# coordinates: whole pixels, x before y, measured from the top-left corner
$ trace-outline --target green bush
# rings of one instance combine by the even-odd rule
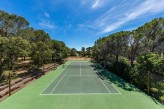
[[[160,91],[163,96],[164,94],[164,90],[162,90]]]
[[[144,54],[139,56],[136,61],[138,63],[136,63],[138,71],[139,73],[143,72],[141,73],[147,73],[147,71],[150,71],[152,73],[157,73],[163,75],[164,75],[164,58],[159,56],[158,54],[150,53],[148,54]]]
[[[126,79],[129,79],[130,77],[130,71],[131,69],[128,59],[124,57],[120,57],[118,63],[114,62],[109,65],[109,69],[111,72],[118,73],[116,74]]]
[[[163,104],[164,102],[164,96],[163,94],[160,98],[160,100]]]
[[[148,71],[150,71],[150,73],[155,74],[163,75],[164,73],[164,58],[160,57],[158,54],[150,53],[148,54],[143,54],[137,57],[135,66],[132,71],[134,75],[135,80],[134,80],[137,85],[142,88],[147,88],[148,76]]]
[[[160,91],[156,88],[152,88],[149,90],[153,93],[158,93]]]
[[[155,66],[154,72],[155,72],[163,76],[164,76],[164,57],[160,57],[158,62]]]

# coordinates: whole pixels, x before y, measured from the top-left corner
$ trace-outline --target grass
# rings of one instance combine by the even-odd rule
[[[57,69],[57,70],[49,72],[49,73],[37,80],[33,82],[29,85],[10,97],[6,99],[0,103],[0,109],[164,109],[164,106],[153,99],[142,92],[137,90],[128,90],[125,88],[121,87],[119,83],[121,79],[117,77],[120,80],[116,81],[114,76],[114,80],[110,82],[114,82],[114,83],[116,87],[121,93],[122,94],[111,94],[87,95],[84,94],[80,95],[54,95],[46,96],[40,95],[41,91],[56,77],[64,70],[60,65]],[[130,83],[124,82],[124,86],[131,88],[129,84]],[[70,60],[67,64],[71,62]]]

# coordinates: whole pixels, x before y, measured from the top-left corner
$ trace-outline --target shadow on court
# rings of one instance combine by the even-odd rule
[[[116,75],[102,68],[101,66],[94,62],[91,62],[94,64],[91,65],[97,74],[102,79],[106,79],[110,81],[108,81],[111,85],[113,83],[119,87],[123,88],[124,90],[131,91],[141,91],[138,89],[133,85],[127,82]]]

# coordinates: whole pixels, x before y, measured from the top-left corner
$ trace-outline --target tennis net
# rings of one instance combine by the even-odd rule
[[[93,66],[91,65],[80,65],[76,64],[78,65],[63,65],[63,68],[68,68],[66,67],[75,68],[91,68]]]

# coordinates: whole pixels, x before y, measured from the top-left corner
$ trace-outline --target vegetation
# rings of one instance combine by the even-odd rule
[[[164,27],[164,18],[157,18],[149,22],[142,26],[132,31],[123,31],[112,34],[106,37],[101,38],[97,40],[92,48],[92,57],[105,68],[120,76],[126,80],[134,84],[144,91],[149,93],[151,89],[151,95],[154,97],[158,99],[163,99],[164,93],[164,86],[163,88],[164,80]]]
[[[8,70],[14,71],[15,66],[18,61],[18,58],[22,57],[25,60],[26,57],[31,57],[31,60],[33,68],[39,68],[43,66],[44,66],[44,64],[55,62],[62,63],[64,59],[65,58],[69,55],[70,51],[70,50],[63,42],[55,40],[52,40],[49,35],[49,34],[42,30],[36,30],[29,26],[29,22],[24,18],[20,16],[18,16],[14,14],[10,14],[4,11],[0,10],[0,77],[2,80],[3,76],[2,77],[3,73]]]
[[[70,56],[77,56],[78,54],[77,50],[74,48],[73,47],[70,51]]]
[[[88,48],[83,47],[82,46],[81,51],[78,51],[78,55],[80,55],[82,57],[91,57],[92,53],[92,47],[88,47]]]
[[[92,57],[105,68],[120,76],[126,80],[134,84],[149,94],[158,99],[163,101],[164,91],[164,29],[164,18],[157,18],[136,29],[132,31],[123,31],[112,34],[106,37],[101,38],[96,41],[93,47],[87,47],[89,48],[82,47],[81,51],[78,52],[75,48],[69,49],[63,41],[52,40],[48,33],[42,30],[36,30],[29,26],[29,22],[25,18],[18,16],[14,14],[10,14],[4,11],[0,10],[0,79],[3,79],[3,73],[8,70],[13,72],[18,61],[18,58],[26,59],[26,57],[31,57],[32,70],[33,69],[44,67],[44,64],[51,63],[63,63],[65,58],[69,56],[75,56],[80,55],[84,57]]]

